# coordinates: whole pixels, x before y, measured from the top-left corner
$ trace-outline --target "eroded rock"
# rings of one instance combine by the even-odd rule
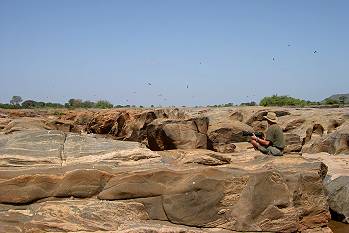
[[[326,168],[320,163],[310,163],[300,157],[290,160],[282,158],[277,160],[273,157],[262,156],[256,160],[252,158],[244,163],[239,163],[220,168],[194,167],[170,169],[165,167],[145,167],[137,171],[132,168],[105,170],[77,169],[58,174],[51,169],[41,174],[23,175],[1,179],[0,203],[9,204],[29,204],[36,200],[43,200],[47,198],[66,198],[71,197],[84,198],[97,196],[102,200],[116,201],[125,200],[141,203],[145,210],[141,215],[154,219],[164,220],[181,225],[242,231],[297,231],[326,225],[329,217],[328,209],[322,181]],[[42,223],[45,219],[51,222],[49,226],[72,231],[87,230],[80,225],[89,219],[79,221],[81,214],[71,218],[74,224],[69,223],[69,218],[65,216],[61,226],[52,217],[57,215],[49,211],[50,215],[43,215]],[[105,220],[97,218],[98,214],[90,216],[98,222],[95,226],[105,230]],[[30,226],[36,221],[31,218],[21,221],[19,217],[20,226]],[[114,215],[115,221],[114,228],[127,215],[120,219],[119,215]],[[74,208],[67,207],[68,216],[75,212]],[[5,213],[1,221],[10,220]],[[57,204],[57,211],[61,211],[61,207]],[[112,208],[105,214],[111,214]],[[48,209],[55,208],[52,204]],[[143,208],[139,206],[136,211]],[[293,165],[288,162],[293,160]],[[103,206],[100,211],[105,211]],[[250,170],[244,169],[250,166]],[[34,203],[32,207],[38,205]]]

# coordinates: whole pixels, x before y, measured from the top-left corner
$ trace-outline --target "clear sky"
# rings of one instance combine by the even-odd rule
[[[185,105],[189,106],[254,101],[273,94],[285,95],[317,101],[336,93],[349,93],[349,0],[294,0],[290,1],[268,0],[137,0],[112,1],[106,0],[0,0],[0,102],[8,102],[13,95],[20,95],[24,99],[29,99],[64,103],[70,98],[89,100],[107,99],[114,104],[147,105]]]

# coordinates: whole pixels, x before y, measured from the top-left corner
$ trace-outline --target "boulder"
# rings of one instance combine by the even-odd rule
[[[326,185],[326,189],[328,193],[329,198],[328,202],[332,212],[332,218],[342,222],[349,223],[349,173],[348,176],[341,176],[333,180],[327,182]]]
[[[333,132],[329,134],[325,135],[321,137],[320,135],[317,137],[311,140],[305,145],[303,147],[302,151],[306,153],[313,153],[326,152],[332,154],[338,154],[340,153],[349,154],[349,125],[347,124],[346,124],[339,127]],[[318,131],[321,135],[321,127]]]
[[[267,130],[268,126],[268,125],[267,121],[256,121],[251,124],[251,125],[254,131],[258,131],[263,132]]]
[[[293,130],[301,126],[305,121],[305,119],[301,118],[295,118],[297,119],[292,119],[289,121],[285,123],[285,126],[283,130],[286,132],[292,130]]]
[[[319,153],[317,154],[303,154],[304,158],[311,159],[314,161],[320,161],[324,163],[328,166],[328,172],[324,182],[325,187],[327,191],[329,205],[332,217],[332,219],[349,223],[349,156],[343,154],[335,155],[330,155],[326,153]]]
[[[232,152],[235,147],[230,145],[237,142],[243,142],[249,139],[243,135],[243,131],[248,131],[253,132],[253,128],[239,121],[227,121],[225,122],[210,123],[207,134],[209,142],[209,148],[217,151],[224,152],[222,151]],[[223,148],[229,149],[227,150]]]
[[[157,150],[182,149],[186,149],[207,148],[207,138],[206,134],[208,121],[207,118],[196,118],[198,119],[180,120],[164,120],[160,119],[152,122],[147,128],[147,133],[148,145],[151,150]]]
[[[290,133],[284,133],[285,139],[285,145],[286,145],[284,149],[284,153],[295,152],[300,152],[302,149],[302,142],[299,135]]]
[[[243,122],[244,117],[243,116],[242,112],[240,111],[236,111],[234,112],[230,115],[230,119],[234,121],[238,121]]]
[[[267,110],[262,110],[258,111],[251,116],[246,122],[246,124],[250,125],[254,122],[257,121],[261,121],[265,120],[264,116],[266,116],[268,112]]]
[[[250,125],[255,121],[261,121],[265,120],[264,116],[266,116],[269,111],[271,111],[275,113],[277,117],[281,117],[283,116],[290,115],[290,112],[285,110],[260,110],[253,114],[246,122],[246,124]]]

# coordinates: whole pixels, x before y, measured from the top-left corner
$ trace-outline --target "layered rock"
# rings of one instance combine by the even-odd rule
[[[158,153],[150,151],[138,143],[113,140],[69,133],[60,133],[56,131],[23,131],[1,136],[2,157],[20,157],[24,148],[31,156],[21,158],[22,162],[4,163],[0,171],[0,225],[4,231],[25,231],[29,232],[52,231],[103,231],[140,232],[152,229],[151,221],[160,220],[179,225],[182,227],[163,226],[164,232],[185,230],[189,232],[219,231],[267,231],[290,232],[326,227],[329,217],[328,207],[322,181],[326,173],[326,166],[319,162],[310,162],[298,156],[279,158],[261,155],[254,152],[250,155],[230,155],[204,150],[175,150]],[[31,166],[36,160],[42,164],[41,168]],[[53,151],[49,157],[45,156],[48,151]],[[47,159],[50,163],[42,163],[43,158]],[[24,163],[27,158],[31,163]]]
[[[31,203],[36,200],[51,197],[62,198],[67,197],[86,198],[96,196],[102,200],[130,200],[144,204],[136,209],[145,209],[140,216],[147,216],[151,219],[163,220],[182,225],[201,227],[208,227],[242,231],[285,231],[289,232],[311,228],[326,226],[329,217],[326,200],[322,186],[322,178],[318,175],[323,173],[321,164],[308,165],[299,165],[306,166],[312,172],[301,175],[275,170],[252,172],[230,169],[217,169],[203,168],[174,170],[168,169],[154,169],[136,172],[121,173],[115,172],[110,173],[96,170],[75,170],[59,175],[44,174],[16,177],[0,183],[0,202],[7,204]],[[65,223],[64,227],[77,230],[69,221],[74,221],[80,217],[60,219]],[[57,211],[64,206],[79,204],[65,201],[61,208],[59,204],[47,202],[53,209],[56,205]],[[36,225],[36,218],[30,218],[24,225]],[[40,216],[49,222],[53,220],[50,216]],[[85,211],[93,211],[96,218],[101,216],[91,208]],[[124,221],[116,215],[114,223]],[[98,224],[104,225],[105,219],[101,218]],[[52,229],[58,227],[54,225],[50,226],[44,226]],[[108,206],[113,209],[114,201]],[[108,227],[117,228],[117,224]],[[5,215],[3,220],[8,221]],[[76,208],[67,206],[63,208]],[[79,224],[85,222],[78,220]]]

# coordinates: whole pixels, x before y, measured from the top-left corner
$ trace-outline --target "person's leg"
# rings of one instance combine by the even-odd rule
[[[261,145],[259,145],[258,150],[264,154],[268,154],[269,152],[269,150],[265,147]]]
[[[266,149],[268,150],[268,154],[275,156],[281,156],[283,155],[282,151],[275,147],[271,146],[270,146]]]
[[[269,152],[269,150],[265,147],[261,145],[257,142],[255,140],[251,140],[250,143],[254,146],[255,150],[258,150],[264,154],[268,154]]]

